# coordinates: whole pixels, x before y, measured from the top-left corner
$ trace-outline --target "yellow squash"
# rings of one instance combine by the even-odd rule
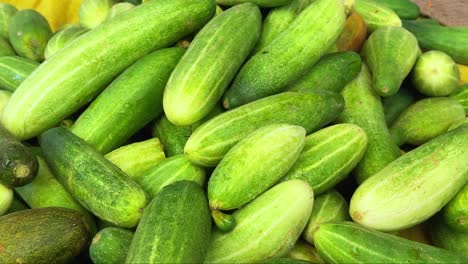
[[[463,65],[459,64],[458,63],[458,67],[460,74],[460,84],[468,84],[468,66]]]

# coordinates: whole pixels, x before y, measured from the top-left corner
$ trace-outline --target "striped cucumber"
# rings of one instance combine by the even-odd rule
[[[284,90],[285,86],[296,80],[309,70],[328,50],[330,46],[334,43],[344,27],[345,15],[342,0],[317,0],[304,9],[289,27],[272,42],[249,59],[239,72],[230,88],[226,92],[223,101],[224,108],[230,109],[267,96],[279,93]]]
[[[11,19],[17,12],[18,11],[15,6],[12,5],[8,3],[0,3],[0,38],[3,39],[8,40],[9,36],[9,27],[11,20]]]
[[[145,192],[116,166],[106,159],[87,143],[73,134],[68,130],[61,127],[48,130],[40,136],[39,141],[45,157],[52,171],[68,191],[87,209],[99,218],[121,227],[132,227],[136,226],[141,216],[142,210],[147,204],[147,200]]]
[[[460,233],[468,233],[468,182],[450,201],[443,209],[443,214],[445,221],[450,228]],[[467,242],[468,245],[468,239]]]
[[[316,233],[315,244],[320,255],[329,263],[466,263],[468,259],[460,255],[455,254],[443,249],[438,248],[421,243],[412,241],[388,234],[368,229],[351,222],[343,222],[341,223],[329,223],[321,225],[319,229]]]
[[[367,27],[362,17],[358,13],[353,11],[347,19],[343,30],[338,38],[336,42],[336,46],[339,51],[349,51],[360,52],[361,48],[365,41],[367,36]]]
[[[314,190],[316,196],[332,188],[346,177],[362,158],[366,150],[368,140],[365,131],[358,126],[351,124],[338,124],[336,125],[327,127],[306,137],[304,149],[296,162],[283,178],[283,180],[298,179],[303,179],[309,182]]]
[[[232,6],[242,4],[247,2],[251,2],[260,7],[267,8],[282,6],[290,3],[292,1],[290,0],[216,0],[216,3],[223,6]]]
[[[35,61],[17,56],[4,56],[0,58],[0,88],[8,90],[13,92],[39,65],[39,63]]]
[[[151,51],[169,46],[185,35],[195,31],[205,24],[214,15],[216,4],[211,0],[157,0],[140,5],[116,18],[101,25],[72,42],[44,63],[17,89],[5,111],[1,121],[15,136],[21,139],[31,138],[52,127],[86,104],[120,73],[136,61]],[[106,138],[112,138],[106,131]],[[162,19],[153,19],[156,16]],[[107,116],[109,109],[105,110]],[[52,106],[55,111],[50,111]]]
[[[80,5],[79,12],[80,24],[86,27],[91,29],[101,24],[105,20],[113,5],[118,0],[83,0]]]
[[[391,9],[402,19],[407,19],[412,20],[417,19],[420,15],[420,10],[418,5],[409,0],[379,0],[378,2],[383,5]]]
[[[384,111],[386,123],[390,127],[403,111],[404,111],[412,104],[416,101],[416,95],[414,92],[404,85],[403,85],[396,94],[392,96],[386,97],[382,99],[382,103]]]
[[[368,28],[368,32],[372,32],[380,28],[391,26],[401,27],[402,23],[400,19],[396,13],[391,9],[379,2],[374,0],[356,0],[355,4],[354,9],[364,20]]]
[[[127,139],[163,112],[162,101],[164,89],[167,81],[172,71],[183,54],[184,50],[180,48],[170,48],[158,50],[145,56],[127,69],[104,90],[80,116],[70,130],[76,135],[85,140],[102,153],[107,153],[122,145]],[[132,90],[127,88],[132,86]]]
[[[311,262],[303,260],[298,259],[284,258],[275,258],[264,261],[258,263],[267,264],[310,264]]]
[[[278,184],[242,208],[233,213],[237,225],[230,233],[224,233],[217,230],[214,231],[205,261],[205,263],[254,263],[281,256],[289,252],[299,237],[306,224],[311,212],[313,204],[313,193],[312,189],[307,182],[300,180],[292,180]]]
[[[282,123],[301,126],[305,128],[307,133],[314,131],[325,125],[335,119],[343,107],[343,101],[340,95],[333,93],[308,93],[286,92],[258,100],[219,115],[206,122],[195,130],[188,140],[184,149],[185,154],[190,161],[202,166],[215,166],[229,150],[233,146],[238,142],[257,129],[265,125]]]
[[[0,90],[0,116],[2,115],[3,111],[3,110],[8,102],[10,98],[12,93],[9,91],[4,90]]]
[[[47,59],[67,45],[67,44],[88,31],[88,30],[80,25],[72,25],[63,29],[55,33],[48,42],[44,52],[45,59]]]
[[[462,104],[465,110],[465,113],[468,114],[468,84],[465,84],[458,88],[454,93],[450,95],[450,97],[456,100],[461,104]]]
[[[455,196],[468,180],[468,143],[468,124],[463,125],[440,136],[409,152],[393,162],[360,185],[354,193],[350,203],[350,214],[354,221],[362,225],[375,229],[385,231],[394,231],[413,226],[426,220],[437,212]]]
[[[190,125],[206,116],[215,106],[253,48],[261,32],[261,14],[259,8],[251,3],[245,3],[231,8],[214,17],[195,37],[171,75],[164,92],[164,98],[163,102],[165,115],[173,124],[183,126]]]
[[[0,216],[1,216],[6,213],[9,209],[13,201],[13,190],[4,185],[0,183]]]
[[[202,263],[206,254],[210,240],[211,222],[207,199],[202,187],[191,181],[180,181],[166,187],[155,197],[144,211],[143,216],[132,241],[125,263]]]
[[[122,228],[114,227],[109,227],[101,230],[95,235],[90,246],[89,251],[90,257],[94,264],[115,264],[124,263],[132,240],[134,235],[133,232]]]
[[[106,17],[106,20],[109,20],[124,12],[125,12],[134,8],[135,6],[134,4],[126,2],[122,2],[124,3],[117,3],[112,6]]]
[[[468,233],[454,230],[447,225],[438,214],[431,222],[431,232],[432,240],[435,246],[446,249],[453,252],[458,254],[463,255],[468,258]]]

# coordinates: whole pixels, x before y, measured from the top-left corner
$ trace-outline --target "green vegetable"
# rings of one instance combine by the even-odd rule
[[[11,22],[11,18],[16,14],[18,10],[12,5],[8,3],[0,3],[0,39],[3,39],[8,40],[9,36],[9,26]]]
[[[420,10],[418,5],[409,0],[379,0],[375,2],[377,2],[391,9],[402,19],[407,19],[412,20],[417,19],[420,15]]]
[[[431,224],[431,233],[433,242],[435,246],[449,250],[460,255],[463,255],[468,258],[468,233],[464,232],[457,231],[450,228],[442,219],[438,214],[433,220]]]
[[[80,25],[72,25],[65,28],[55,33],[48,42],[44,52],[45,59],[49,58],[75,39],[87,32],[88,30]]]
[[[16,54],[13,48],[10,44],[8,40],[2,37],[0,37],[0,57],[7,56],[15,56]]]
[[[103,229],[96,234],[93,239],[89,251],[90,257],[94,264],[111,264],[124,263],[132,240],[134,235],[131,231],[125,229],[114,227],[109,227]]]
[[[124,2],[122,3],[117,3],[113,5],[107,15],[105,20],[109,20],[113,18],[122,13],[132,9],[136,6],[135,5],[131,3]]]
[[[398,92],[392,96],[382,98],[382,103],[386,120],[387,126],[391,126],[393,123],[403,111],[407,109],[410,105],[416,101],[416,95],[404,85],[398,90]]]
[[[216,0],[216,3],[220,5],[227,6],[232,6],[245,3],[247,2],[251,2],[261,7],[267,8],[280,6],[288,4],[292,1],[290,0]]]
[[[39,65],[39,63],[35,61],[17,56],[4,56],[0,58],[0,88],[8,90],[13,92]]]
[[[461,104],[463,105],[464,109],[466,114],[468,114],[468,84],[464,84],[466,85],[463,85],[459,88],[452,94],[451,93],[450,97],[456,100]]]
[[[10,206],[8,210],[5,214],[8,214],[24,210],[29,209],[30,209],[23,201],[19,199],[14,195],[13,194],[13,198]]]
[[[13,201],[13,193],[12,189],[9,188],[0,183],[0,216],[6,213],[10,207]]]
[[[104,22],[110,11],[114,3],[118,1],[114,0],[83,0],[80,5],[79,12],[80,24],[87,28],[91,29],[99,25]]]
[[[354,9],[364,20],[367,26],[368,32],[372,33],[374,31],[378,29],[391,26],[400,27],[402,26],[402,22],[396,13],[391,9],[379,1],[369,0],[356,0],[355,4]]]
[[[318,264],[325,264],[325,263],[318,254],[316,249],[310,244],[304,241],[300,240],[299,239],[291,250],[287,255],[288,258],[293,259],[307,261]]]
[[[443,213],[444,219],[448,226],[459,233],[468,233],[468,206],[467,208],[468,200],[468,184],[465,185],[448,203],[444,208]],[[468,239],[465,244],[468,246]]]
[[[2,115],[3,111],[3,110],[7,104],[10,98],[12,93],[10,91],[0,90],[0,116]]]

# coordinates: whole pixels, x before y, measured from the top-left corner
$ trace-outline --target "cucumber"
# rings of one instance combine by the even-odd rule
[[[85,249],[91,237],[89,230],[81,214],[73,210],[64,208],[54,207],[49,208],[31,209],[17,212],[4,216],[0,218],[0,243],[2,246],[2,254],[0,254],[0,263],[30,263],[39,264],[62,263],[68,263]]]
[[[79,14],[80,24],[87,28],[91,29],[101,24],[106,18],[116,0],[82,0],[79,10]]]
[[[456,100],[461,104],[463,105],[464,109],[466,114],[468,114],[468,84],[464,84],[466,85],[463,85],[452,94],[451,93],[450,97]]]
[[[466,123],[468,123],[468,117],[465,117],[465,118],[453,123],[452,124],[448,129],[448,131],[452,130]]]
[[[142,57],[153,50],[169,46],[182,37],[197,30],[209,20],[214,14],[216,5],[212,0],[159,0],[145,3],[81,36],[44,63],[17,89],[4,113],[1,121],[15,136],[21,139],[31,138],[52,127],[89,102],[94,97],[121,72]],[[112,138],[106,130],[106,138]],[[158,114],[152,112],[153,118]],[[54,111],[50,111],[50,107],[54,107]],[[107,108],[105,116],[109,114]],[[111,110],[117,105],[113,104]],[[123,113],[120,117],[127,116]]]
[[[391,26],[400,27],[402,26],[402,22],[398,16],[394,11],[378,1],[370,0],[356,0],[354,9],[364,20],[367,26],[368,32],[371,33],[379,28],[387,27]]]
[[[300,91],[327,90],[339,93],[348,83],[356,78],[361,69],[361,58],[356,52],[338,52],[336,53],[327,54],[323,57],[314,65],[312,69],[303,76],[297,81],[289,85],[288,86],[287,90],[292,91]]]
[[[89,251],[90,257],[94,264],[105,264],[124,263],[132,240],[134,235],[134,233],[128,230],[120,228],[114,227],[109,227],[101,230],[95,235],[90,246]]]
[[[8,214],[24,210],[29,209],[30,209],[24,202],[19,199],[14,195],[13,194],[13,198],[10,206],[8,210],[5,214]]]
[[[350,204],[350,214],[354,221],[362,225],[375,229],[385,231],[394,231],[413,226],[426,220],[437,212],[455,196],[468,180],[468,143],[468,124],[465,124],[438,137],[409,152],[393,162],[360,185],[352,196]]]
[[[122,13],[132,9],[136,6],[135,5],[131,3],[124,2],[122,3],[117,3],[113,5],[107,15],[105,20],[109,20],[113,18]]]
[[[409,0],[379,0],[378,2],[382,5],[383,5],[391,9],[402,19],[407,19],[412,20],[417,19],[420,15],[420,10],[418,5]]]
[[[284,90],[285,86],[296,80],[312,68],[315,63],[327,52],[329,48],[336,40],[344,27],[345,15],[342,0],[316,0],[301,12],[290,26],[267,46],[258,52],[245,63],[224,96],[223,103],[225,108],[230,109],[267,96],[279,93]]]
[[[304,146],[305,133],[305,129],[299,126],[280,124],[276,124],[262,127],[249,135],[230,149],[213,172],[208,183],[208,195],[209,203],[213,218],[220,229],[224,226],[218,222],[223,222],[230,217],[225,216],[218,211],[236,209],[241,207],[248,203],[267,190],[277,182],[291,167],[296,161]],[[232,230],[233,225],[225,227]]]
[[[215,106],[253,48],[261,32],[261,14],[259,8],[251,3],[245,3],[228,9],[215,17],[197,34],[171,75],[164,92],[163,106],[166,116],[174,125],[185,126],[190,125],[198,121],[208,114]]]
[[[3,111],[3,110],[8,102],[10,98],[12,93],[8,91],[4,90],[0,90],[0,116],[2,115]]]
[[[165,156],[162,145],[158,138],[152,138],[147,140],[130,144],[119,148],[105,155],[104,157],[116,165],[132,179],[136,181],[142,176],[145,171],[161,162],[165,159]]]
[[[184,155],[176,155],[165,160],[145,171],[142,176],[138,178],[138,182],[150,197],[156,197],[159,192],[166,186],[181,180],[187,180],[197,182],[200,186],[204,186],[206,175],[204,169],[190,163]]]
[[[15,56],[16,54],[13,48],[10,44],[8,40],[3,38],[4,37],[0,37],[0,57],[7,56]]]
[[[303,232],[302,235],[307,242],[314,244],[315,233],[319,230],[321,225],[326,223],[333,222],[341,222],[349,219],[348,209],[349,210],[348,204],[341,194],[335,190],[331,190],[315,198],[311,216],[308,223]]]
[[[309,93],[285,92],[280,94],[261,99],[227,112],[221,114],[209,120],[195,130],[188,140],[184,149],[184,153],[191,162],[203,166],[215,166],[229,150],[233,146],[242,139],[257,129],[265,125],[282,123],[303,126],[308,133],[318,129],[335,119],[343,107],[343,101],[340,95],[333,93]]]
[[[18,86],[39,66],[39,63],[35,61],[17,56],[4,56],[0,58],[0,88],[14,92]]]
[[[274,258],[269,260],[260,262],[260,263],[265,264],[304,264],[313,263],[308,261],[295,259],[287,258]]]
[[[0,124],[0,183],[10,187],[18,187],[30,183],[36,175],[38,171],[38,162],[35,156],[31,151],[15,138]]]
[[[313,188],[316,196],[332,188],[346,177],[362,158],[366,150],[368,140],[365,131],[358,126],[351,124],[337,124],[323,129],[306,137],[304,149],[296,162],[283,178],[283,180],[298,179],[305,179]]]
[[[87,209],[99,218],[121,227],[134,227],[138,223],[143,209],[147,203],[146,195],[142,189],[116,166],[106,159],[87,143],[73,134],[68,130],[61,127],[48,130],[40,136],[39,141],[45,157],[52,171],[68,191]]]
[[[406,143],[414,145],[420,145],[446,132],[453,123],[465,118],[465,112],[463,106],[453,99],[445,97],[437,97],[435,98],[426,98],[418,101],[409,106],[395,121],[390,128],[390,132],[394,142],[400,146]]]
[[[385,27],[374,31],[364,44],[362,52],[364,59],[372,73],[374,87],[378,94],[384,97],[390,96],[397,93],[404,80],[415,64],[420,52],[416,38],[408,31],[400,27]]]
[[[359,52],[367,36],[367,27],[362,17],[358,13],[353,11],[350,15],[346,20],[344,28],[337,40],[335,45],[338,51],[350,51]]]
[[[443,214],[445,221],[450,228],[461,233],[468,233],[468,184],[467,183],[449,202],[443,209]],[[467,242],[466,240],[468,247],[468,239]]]
[[[464,232],[460,232],[452,229],[444,223],[442,217],[437,216],[432,220],[431,227],[431,233],[433,242],[435,246],[446,249],[453,252],[458,254],[463,255],[468,258],[468,233]]]
[[[180,181],[164,188],[151,202],[145,210],[141,221],[136,231],[129,250],[125,263],[202,263],[204,259],[210,240],[211,221],[209,212],[208,203],[204,191],[198,184],[191,181]]]
[[[327,263],[466,263],[468,259],[460,255],[455,254],[445,250],[421,243],[416,242],[388,234],[368,229],[351,222],[343,222],[341,223],[329,223],[321,225],[319,229],[316,233],[315,244],[320,255],[325,259]]]
[[[429,226],[427,225],[427,221],[417,225],[410,228],[398,231],[395,235],[396,235],[403,238],[422,243],[429,244],[427,245],[432,245],[431,236],[430,238]]]
[[[55,33],[49,40],[45,49],[44,54],[45,59],[47,59],[67,45],[70,42],[87,32],[88,30],[80,25],[72,25],[65,28]]]
[[[78,118],[71,129],[73,133],[86,141],[102,153],[107,153],[122,145],[127,139],[163,112],[162,102],[163,92],[167,81],[172,71],[183,54],[184,50],[180,48],[169,48],[156,51],[144,57],[131,66],[109,85]],[[132,87],[131,91],[127,87]]]
[[[393,143],[386,125],[382,104],[380,98],[375,91],[372,86],[370,74],[364,63],[363,67],[359,76],[354,81],[347,85],[342,92],[345,102],[345,107],[338,120],[339,122],[356,124],[366,132],[368,140],[368,145],[363,157],[358,164],[354,172],[358,182],[361,182],[368,178],[382,169],[391,162],[401,155],[398,147]]]
[[[404,111],[412,104],[416,101],[416,95],[404,85],[398,90],[398,92],[392,96],[386,97],[382,99],[382,103],[383,107],[387,126],[391,126],[395,120],[399,117],[400,114]]]
[[[0,216],[6,213],[9,209],[13,201],[13,193],[12,189],[9,188],[0,183]]]
[[[325,264],[325,263],[318,254],[316,249],[310,244],[302,240],[298,240],[294,246],[291,250],[287,255],[288,258],[293,259],[299,260],[308,261],[311,263],[321,264]]]
[[[290,3],[293,0],[216,0],[216,3],[220,5],[227,6],[232,6],[242,4],[247,2],[251,2],[260,7],[267,8],[282,6]]]
[[[234,212],[233,216],[238,225],[229,233],[224,233],[218,230],[214,231],[205,261],[205,263],[253,263],[263,261],[271,258],[280,257],[289,252],[299,237],[306,224],[311,212],[313,204],[313,193],[312,189],[307,182],[300,180],[291,180],[276,185],[242,208]]]
[[[3,39],[8,40],[9,36],[9,27],[11,20],[11,19],[17,12],[18,11],[15,6],[12,5],[8,3],[0,3],[0,39]]]
[[[48,41],[52,37],[53,33],[51,28],[46,19],[41,14],[34,10],[30,9],[26,9],[17,12],[11,19],[9,27],[9,40],[18,55],[32,60],[39,61],[44,60],[44,51]]]

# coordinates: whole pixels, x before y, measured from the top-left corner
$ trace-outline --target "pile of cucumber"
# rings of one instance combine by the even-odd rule
[[[98,264],[135,263],[468,263],[468,84],[461,84],[457,64],[468,64],[468,27],[447,27],[420,17],[419,8],[408,0],[158,0],[142,1],[82,0],[79,25],[67,25],[53,33],[45,17],[33,10],[21,10],[0,2],[0,263],[93,263]]]

